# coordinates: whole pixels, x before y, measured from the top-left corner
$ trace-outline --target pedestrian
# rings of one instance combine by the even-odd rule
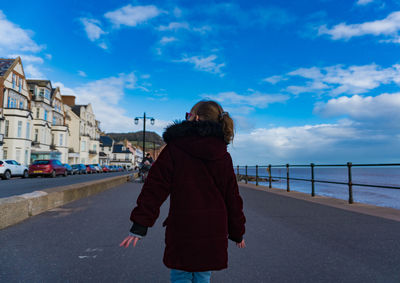
[[[227,145],[233,140],[234,132],[233,121],[217,102],[211,101],[199,101],[186,116],[186,121],[178,122],[168,127],[162,136],[167,144],[151,168],[147,179],[137,200],[137,205],[132,211],[130,218],[133,223],[129,236],[124,239],[120,245],[127,248],[132,243],[135,248],[138,241],[146,235],[148,228],[153,226],[159,215],[160,207],[165,200],[170,196],[170,204],[168,216],[162,224],[166,226],[165,239],[166,245],[163,260],[164,264],[171,269],[170,276],[171,282],[210,282],[211,271],[227,268],[227,258],[228,239],[233,240],[240,249],[245,247],[243,236],[245,232],[245,217],[243,213],[243,203],[239,193],[231,157],[227,150]]]

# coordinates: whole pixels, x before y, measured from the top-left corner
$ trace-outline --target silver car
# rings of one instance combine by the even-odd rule
[[[22,176],[23,178],[27,178],[29,177],[28,170],[27,166],[22,165],[16,161],[14,160],[0,160],[0,177],[3,179],[7,180],[15,176]]]

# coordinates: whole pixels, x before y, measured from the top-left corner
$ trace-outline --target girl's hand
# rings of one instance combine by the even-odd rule
[[[236,243],[237,247],[240,248],[245,248],[246,247],[244,238],[240,243]]]
[[[138,237],[132,236],[128,236],[121,242],[120,247],[124,246],[122,247],[128,248],[131,242],[133,241],[133,247],[135,247],[139,239]]]

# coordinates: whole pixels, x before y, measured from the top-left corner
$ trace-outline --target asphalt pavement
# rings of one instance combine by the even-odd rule
[[[44,177],[30,178],[26,178],[16,177],[9,180],[4,180],[0,179],[0,198],[1,198],[28,193],[39,190],[79,183],[97,180],[126,174],[130,173],[125,171],[123,172],[97,173],[95,174],[69,175],[66,177],[62,176],[58,176],[55,178]]]
[[[400,282],[400,222],[369,216],[266,192],[241,187],[240,191],[244,201],[245,212],[247,219],[245,240],[247,244],[246,249],[238,249],[231,241],[229,245],[229,269],[213,272],[212,282],[227,282],[231,283],[258,282]],[[0,282],[165,282],[169,282],[169,271],[162,263],[164,244],[164,229],[161,224],[167,215],[168,201],[162,205],[160,217],[144,239],[140,240],[136,248],[120,248],[119,244],[128,233],[130,227],[129,214],[135,203],[141,187],[140,183],[128,183],[91,197],[82,199],[31,218],[19,224],[0,231]]]

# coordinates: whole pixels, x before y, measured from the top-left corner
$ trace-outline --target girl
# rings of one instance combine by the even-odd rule
[[[211,101],[199,101],[186,116],[186,121],[169,126],[163,134],[163,138],[167,144],[151,168],[147,179],[137,200],[137,206],[133,209],[130,218],[133,223],[129,236],[124,239],[120,246],[128,247],[132,242],[135,247],[138,240],[146,235],[148,227],[152,227],[159,215],[159,208],[169,195],[170,197],[170,207],[168,216],[162,226],[166,226],[165,239],[166,244],[163,261],[166,266],[171,269],[171,282],[210,282],[211,270],[219,270],[227,268],[227,256],[228,238],[236,243],[239,248],[244,248],[245,219],[242,201],[239,193],[231,157],[227,150],[227,146],[233,139],[233,121],[217,102]]]

